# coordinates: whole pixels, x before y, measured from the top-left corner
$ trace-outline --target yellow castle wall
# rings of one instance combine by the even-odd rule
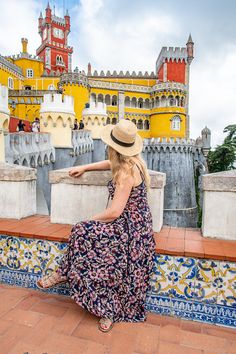
[[[63,86],[64,91],[62,92],[66,95],[70,95],[74,97],[74,104],[75,116],[78,120],[78,121],[82,119],[82,112],[85,107],[85,104],[89,102],[89,92],[87,88],[82,86],[74,85],[70,85],[68,84]]]

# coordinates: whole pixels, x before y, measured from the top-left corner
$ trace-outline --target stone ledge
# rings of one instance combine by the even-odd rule
[[[90,185],[103,186],[107,186],[108,181],[111,180],[111,171],[107,170],[101,171],[88,171],[78,178],[73,178],[68,175],[68,173],[72,168],[66,168],[58,170],[49,172],[49,183],[53,184],[60,183],[80,185]],[[157,172],[149,170],[149,174],[151,178],[151,182],[150,187],[152,188],[156,188],[160,189],[164,187],[166,183],[166,177],[164,173]]]
[[[204,175],[203,178],[203,190],[206,191],[210,191],[231,192],[236,192],[236,170],[229,170],[231,171],[226,171]]]
[[[37,178],[37,170],[32,168],[21,166],[14,164],[10,164],[2,162],[0,162],[0,181],[14,181],[18,182],[23,181],[23,182],[31,180],[36,180]]]

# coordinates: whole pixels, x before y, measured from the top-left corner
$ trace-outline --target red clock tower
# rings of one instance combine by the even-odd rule
[[[62,18],[53,15],[50,7],[49,2],[45,11],[45,17],[44,19],[41,12],[38,21],[38,27],[42,42],[39,48],[37,49],[36,54],[43,59],[45,64],[45,68],[49,74],[52,70],[58,74],[64,72],[70,72],[71,70],[73,48],[67,45],[68,37],[70,30],[70,17],[67,9],[66,15]]]

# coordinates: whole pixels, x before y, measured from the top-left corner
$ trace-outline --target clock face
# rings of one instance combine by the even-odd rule
[[[45,28],[43,32],[43,40],[45,40],[47,36],[47,29]]]
[[[63,39],[64,35],[63,30],[56,28],[54,28],[53,31],[54,38],[55,37],[62,39]]]

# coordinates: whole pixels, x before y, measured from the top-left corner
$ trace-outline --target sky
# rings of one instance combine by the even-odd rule
[[[92,64],[92,70],[141,71],[155,71],[155,63],[160,51],[163,46],[172,47],[185,46],[190,32],[194,42],[194,58],[190,70],[190,100],[189,104],[190,122],[190,137],[195,139],[201,134],[201,130],[207,125],[212,131],[212,146],[222,143],[225,136],[222,129],[230,124],[236,124],[236,115],[234,107],[236,100],[236,0],[230,0],[107,0],[50,0],[51,9],[55,7],[55,14],[61,16],[67,8],[71,17],[71,32],[69,36],[69,44],[74,47],[73,66],[86,71],[88,62]],[[0,33],[5,35],[0,35],[0,54],[5,55],[15,54],[21,52],[21,37],[29,38],[28,51],[34,55],[37,47],[41,44],[37,26],[40,11],[44,12],[47,4],[47,0],[0,0]]]

